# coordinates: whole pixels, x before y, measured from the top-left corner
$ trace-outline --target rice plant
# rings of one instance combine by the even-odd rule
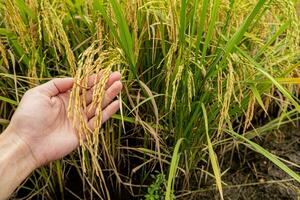
[[[300,55],[300,25],[296,7],[300,4],[292,0],[183,0],[179,1],[165,0],[133,0],[129,1],[115,0],[1,0],[0,6],[0,122],[2,129],[6,127],[12,114],[26,90],[54,77],[72,76],[76,79],[71,95],[69,114],[82,135],[88,136],[85,141],[81,140],[81,147],[70,156],[39,169],[14,194],[20,197],[21,191],[27,195],[22,198],[67,199],[66,195],[81,199],[122,199],[122,192],[127,191],[131,198],[150,198],[147,189],[159,184],[159,199],[186,198],[190,191],[196,190],[208,178],[214,180],[216,189],[223,199],[222,162],[222,153],[233,149],[233,143],[244,145],[263,155],[300,183],[300,177],[284,162],[252,141],[253,138],[262,136],[286,123],[298,124],[300,109],[299,93]],[[81,114],[88,109],[81,95],[88,90],[88,76],[101,73],[102,80],[96,85],[91,107],[101,102],[106,81],[110,72],[115,70],[121,71],[124,88],[120,98],[121,110],[101,128],[97,128],[91,134]],[[101,119],[101,109],[97,109],[95,125],[100,127]],[[154,177],[164,177],[168,180],[156,182]]]

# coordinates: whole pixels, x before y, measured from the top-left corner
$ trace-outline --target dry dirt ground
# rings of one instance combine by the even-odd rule
[[[246,148],[239,148],[240,152],[234,155],[233,161],[228,166],[224,165],[223,168],[231,167],[221,179],[229,185],[224,187],[224,199],[229,200],[296,200],[300,200],[300,184],[292,180],[290,176],[277,167],[266,158]],[[279,131],[274,131],[268,134],[264,138],[254,140],[270,152],[291,163],[287,165],[300,175],[300,125],[295,127],[291,126],[287,126]],[[203,191],[187,199],[221,199],[217,191]]]

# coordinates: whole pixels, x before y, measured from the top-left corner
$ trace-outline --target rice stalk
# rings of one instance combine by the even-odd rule
[[[20,13],[20,11],[15,0],[9,0],[4,2],[6,3],[4,4],[5,8],[4,18],[5,26],[7,27],[18,36],[18,41],[19,39],[20,43],[27,53],[28,51],[29,53],[29,49],[28,45],[31,40],[29,40],[28,36],[28,31]]]
[[[6,49],[6,48],[1,39],[0,37],[0,49],[1,57],[3,60],[4,66],[7,70],[9,67],[9,63],[7,58]]]
[[[68,37],[65,31],[61,20],[64,16],[59,16],[55,7],[51,4],[49,0],[42,0],[40,4],[41,8],[41,12],[42,24],[44,27],[46,31],[49,42],[51,45],[57,47],[53,49],[55,52],[57,60],[60,60],[58,53],[58,52],[62,54],[66,53],[66,57],[68,61],[71,70],[71,74],[74,75],[76,71],[76,64],[75,57],[69,43]]]
[[[234,92],[234,84],[235,80],[233,66],[232,67],[232,63],[229,59],[228,64],[228,73],[226,83],[226,91],[223,97],[225,98],[223,99],[222,100],[222,107],[220,115],[218,130],[218,134],[222,134],[220,133],[223,131],[224,121],[225,119],[229,119],[230,118],[229,113],[228,113],[231,101],[232,96]]]

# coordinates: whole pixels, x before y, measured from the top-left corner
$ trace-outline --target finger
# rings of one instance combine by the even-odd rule
[[[89,76],[88,81],[87,88],[91,88],[92,87],[100,80],[102,76],[102,72],[97,73],[99,74],[93,74]]]
[[[99,82],[99,79],[100,81],[102,77],[102,73],[101,70],[98,74],[94,74],[89,77],[88,82],[88,88],[92,88],[95,84]],[[110,87],[111,84],[116,81],[121,79],[121,75],[120,72],[116,71],[112,73],[111,73],[107,82],[106,87],[106,88]]]
[[[119,81],[117,81],[113,83],[110,88],[107,89],[107,91],[105,91],[104,96],[102,103],[101,109],[105,108],[108,104],[112,102],[115,97],[121,92],[122,88],[122,83]],[[88,119],[89,119],[95,115],[95,110],[96,112],[97,107],[93,106],[92,108],[92,104],[90,104],[87,109],[87,115]]]
[[[50,97],[56,96],[61,93],[65,93],[66,92],[72,88],[74,82],[73,78],[56,78],[54,79],[53,79],[44,84],[37,86],[36,89],[45,94],[49,96]]]
[[[117,100],[113,102],[105,108],[102,112],[102,119],[101,124],[105,123],[109,118],[119,110],[120,105],[120,101],[118,100]],[[91,130],[94,130],[95,129],[94,125],[96,118],[94,117],[89,120],[88,124]]]
[[[116,71],[112,73],[111,73],[105,87],[105,89],[107,89],[115,82],[121,80],[121,76],[120,72]]]
[[[109,104],[110,104],[115,97],[121,92],[123,86],[121,82],[122,81],[117,81],[115,82],[105,91],[102,103],[102,108],[104,108]]]
[[[115,82],[120,80],[121,78],[121,74],[118,72],[113,72],[109,77],[109,78],[106,84],[105,89],[106,90],[112,86]],[[92,89],[89,89],[85,95],[86,95],[86,104],[89,105],[92,101],[94,88],[90,88]]]

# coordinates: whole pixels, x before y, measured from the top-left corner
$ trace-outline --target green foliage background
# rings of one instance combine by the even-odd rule
[[[28,192],[28,196],[43,197],[47,199],[63,198],[66,193],[82,198],[102,198],[107,199],[125,189],[133,195],[143,195],[147,193],[146,186],[156,182],[149,176],[157,170],[168,178],[163,187],[167,192],[159,193],[168,198],[178,197],[186,191],[192,190],[203,181],[198,174],[203,173],[216,181],[217,187],[222,197],[221,168],[222,154],[232,149],[233,144],[243,144],[264,155],[299,182],[299,176],[273,155],[251,141],[254,137],[261,136],[288,123],[298,121],[300,109],[299,101],[300,31],[295,1],[287,0],[160,0],[156,1],[144,0],[123,1],[119,0],[0,0],[0,122],[2,130],[6,127],[24,92],[28,89],[55,77],[75,76],[80,56],[89,46],[96,42],[99,48],[99,57],[103,52],[112,59],[113,69],[121,71],[125,87],[122,96],[122,109],[103,128],[106,142],[99,144],[99,163],[107,176],[105,182],[90,172],[82,173],[82,162],[92,169],[93,163],[89,160],[82,161],[79,152],[75,152],[70,156],[40,169],[31,176],[25,185],[19,188]],[[80,190],[70,192],[67,185],[73,172],[80,176]],[[104,185],[108,186],[110,194],[103,192]]]

